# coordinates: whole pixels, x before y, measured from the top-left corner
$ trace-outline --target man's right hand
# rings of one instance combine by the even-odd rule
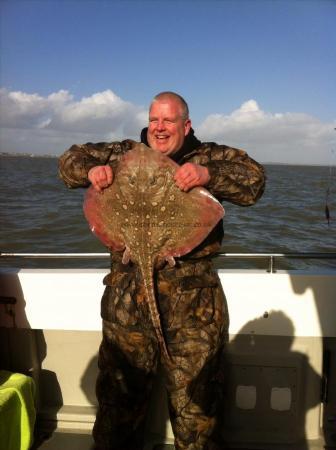
[[[88,173],[88,178],[95,190],[99,192],[111,185],[113,181],[113,173],[112,169],[109,165],[106,165],[102,166],[96,166],[91,168]]]

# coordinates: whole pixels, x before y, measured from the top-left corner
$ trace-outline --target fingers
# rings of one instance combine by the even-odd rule
[[[209,182],[210,178],[208,170],[206,167],[191,163],[186,163],[177,169],[174,178],[176,184],[181,190],[186,192],[196,186],[205,186]],[[111,167],[107,165],[103,166],[96,166],[90,169],[88,173],[88,178],[94,188],[99,192],[111,185],[113,181],[113,172]]]
[[[106,170],[107,181],[108,185],[111,185],[113,181],[113,172],[111,167],[109,166],[105,166]]]
[[[183,191],[187,192],[192,188],[196,186],[204,186],[209,182],[210,178],[208,170],[206,167],[191,163],[186,163],[177,169],[174,178],[177,186]]]
[[[179,188],[181,190],[186,192],[187,191],[193,187],[197,181],[197,178],[195,173],[194,170],[186,168],[182,165],[176,172],[174,177],[176,184]]]
[[[88,173],[88,178],[89,180],[92,184],[95,190],[99,192],[111,185],[113,181],[113,172],[111,167],[107,165],[103,166],[96,166],[90,169]]]

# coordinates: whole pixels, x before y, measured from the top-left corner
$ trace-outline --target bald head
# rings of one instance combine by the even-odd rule
[[[183,97],[176,93],[171,91],[165,91],[158,94],[154,97],[149,108],[150,110],[154,102],[159,101],[172,100],[176,102],[180,106],[181,110],[181,117],[184,121],[185,120],[189,119],[189,110],[187,102],[185,101]]]

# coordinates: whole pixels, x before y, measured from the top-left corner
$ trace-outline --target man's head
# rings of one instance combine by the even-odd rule
[[[189,133],[191,126],[191,122],[189,118],[189,113],[188,106],[184,99],[176,93],[170,92],[162,92],[154,97],[149,110],[149,124],[147,134],[148,143],[152,149],[159,151],[165,155],[169,155],[175,153],[182,147],[185,137]]]

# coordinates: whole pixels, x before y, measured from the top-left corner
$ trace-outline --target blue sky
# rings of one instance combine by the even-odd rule
[[[183,95],[189,104],[194,127],[202,139],[216,141],[243,148],[262,161],[330,163],[336,144],[335,82],[336,66],[336,0],[308,0],[164,1],[103,1],[96,0],[58,1],[2,0],[1,5],[1,124],[1,151],[23,151],[58,154],[74,142],[111,140],[137,136],[138,130],[146,123],[146,108],[153,95],[162,90],[174,90]]]

